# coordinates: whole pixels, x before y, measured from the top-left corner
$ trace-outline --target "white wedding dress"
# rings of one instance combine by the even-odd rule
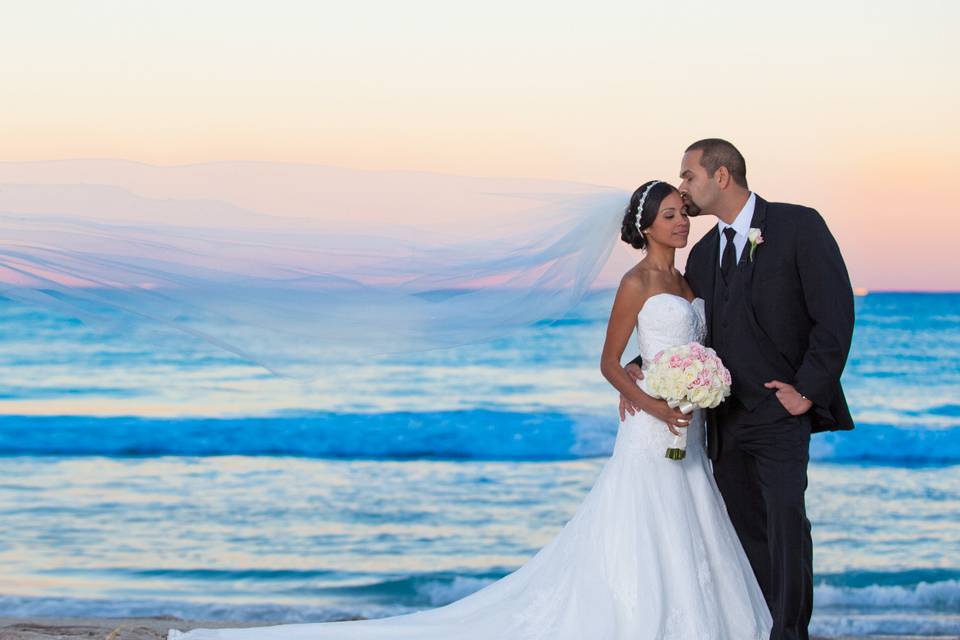
[[[442,607],[381,619],[242,628],[170,630],[168,640],[689,640],[767,640],[772,619],[745,554],[729,519],[705,454],[702,411],[697,410],[689,426],[687,457],[679,462],[664,457],[672,438],[664,423],[641,412],[620,423],[613,452],[586,497],[557,536],[516,571],[459,600]],[[698,298],[691,303],[679,296],[663,293],[650,297],[638,315],[637,334],[644,361],[649,361],[659,350],[705,337],[704,302]]]

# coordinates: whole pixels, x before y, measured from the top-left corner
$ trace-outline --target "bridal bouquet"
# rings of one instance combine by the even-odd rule
[[[655,397],[666,400],[669,406],[679,409],[687,415],[696,408],[715,408],[730,394],[731,376],[714,350],[695,342],[666,349],[656,354],[646,375],[648,391]],[[665,457],[676,460],[684,459],[686,451],[686,431],[680,436],[676,436]]]

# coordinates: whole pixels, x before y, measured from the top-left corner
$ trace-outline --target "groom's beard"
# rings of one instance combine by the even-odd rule
[[[688,195],[684,194],[682,198],[684,204],[683,207],[683,211],[686,215],[690,217],[694,217],[698,216],[702,214],[702,209],[693,202]]]

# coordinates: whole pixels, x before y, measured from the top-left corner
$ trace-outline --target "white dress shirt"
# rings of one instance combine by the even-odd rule
[[[724,233],[725,228],[732,227],[736,233],[733,240],[738,264],[741,256],[748,240],[748,236],[754,212],[756,200],[755,193],[751,192],[748,199],[732,224],[728,224],[722,221],[718,221],[719,241],[719,262],[722,263],[722,258],[726,243],[726,236]]]

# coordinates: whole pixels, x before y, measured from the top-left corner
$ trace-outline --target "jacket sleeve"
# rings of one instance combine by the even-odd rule
[[[797,249],[796,260],[806,309],[812,325],[807,349],[797,372],[795,388],[819,407],[828,408],[844,368],[851,345],[854,323],[854,298],[849,276],[838,246],[822,217],[814,210],[806,210],[796,216]]]

